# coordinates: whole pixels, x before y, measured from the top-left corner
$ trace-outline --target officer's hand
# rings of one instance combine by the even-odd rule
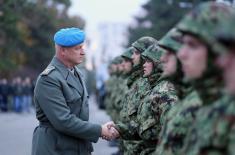
[[[115,127],[115,125],[113,121],[109,121],[111,122],[107,122],[105,125],[109,128],[107,129],[111,129],[111,127]]]
[[[115,139],[119,137],[120,135],[118,131],[115,127],[111,127],[110,129],[111,131],[113,136],[112,139]]]
[[[111,122],[108,122],[104,125],[107,125],[108,129],[111,130],[112,133],[114,138],[118,138],[120,136],[118,130],[117,131],[116,126],[113,121],[109,121]]]
[[[119,135],[118,131],[114,128],[115,124],[113,122],[109,122],[103,125],[102,126],[102,131],[101,136],[103,139],[110,140],[114,139],[118,137],[119,137]]]

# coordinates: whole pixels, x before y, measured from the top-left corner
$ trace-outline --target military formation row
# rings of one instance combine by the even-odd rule
[[[222,3],[208,2],[199,5],[189,13],[171,30],[161,39],[158,41],[151,37],[142,37],[136,41],[120,56],[114,58],[109,67],[110,74],[110,78],[107,82],[107,95],[105,101],[107,112],[115,123],[115,128],[120,132],[120,150],[125,155],[144,155],[148,154],[157,155],[226,155],[235,154],[235,48],[235,9]]]

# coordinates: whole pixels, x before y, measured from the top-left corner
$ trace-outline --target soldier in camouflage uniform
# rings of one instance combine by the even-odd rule
[[[151,89],[144,99],[145,100],[139,104],[137,115],[138,133],[141,138],[145,141],[145,147],[140,154],[142,155],[149,154],[155,150],[156,145],[159,140],[159,136],[165,119],[165,115],[178,100],[177,92],[174,86],[170,81],[168,77],[162,74],[162,69],[161,58],[162,54],[166,52],[157,45],[153,45],[142,54],[142,55],[146,60],[144,67],[150,65],[150,62],[152,62],[153,70],[148,77],[148,81]]]
[[[235,133],[234,129],[235,111],[235,85],[234,81],[235,77],[235,47],[234,49],[235,41],[235,32],[234,28],[235,20],[235,14],[233,13],[228,19],[224,18],[224,22],[218,26],[218,33],[216,37],[218,41],[222,44],[224,49],[226,50],[219,50],[220,54],[220,55],[217,60],[217,62],[218,66],[222,69],[223,73],[223,77],[225,85],[225,88],[227,99],[221,100],[220,105],[217,109],[224,109],[222,115],[220,112],[220,123],[221,125],[223,121],[225,126],[226,124],[227,126],[226,130],[224,133],[223,140],[224,148],[223,148],[228,155],[230,155],[234,154],[235,150]],[[217,136],[212,135],[217,139],[218,139]]]
[[[120,64],[120,57],[115,57],[112,61],[110,65],[110,77],[106,83],[106,90],[107,92],[104,103],[105,103],[106,110],[107,114],[113,118],[114,116],[112,114],[113,108],[113,104],[114,104],[112,99],[116,96],[115,90],[118,85],[117,81],[119,73],[118,75],[118,67],[117,69],[119,62]]]
[[[182,35],[176,28],[172,28],[158,43],[158,45],[165,50],[165,52],[161,58],[161,60],[163,67],[163,75],[169,78],[169,79],[174,85],[177,91],[177,95],[179,98],[180,99],[184,98],[188,90],[189,86],[190,85],[184,82],[183,81],[183,76],[182,67],[180,62],[176,55],[178,50],[179,50],[182,45],[181,41]]]
[[[117,99],[118,97],[119,99],[119,94],[116,92],[120,92],[120,85],[123,81],[123,66],[122,61],[123,63],[123,58],[120,56],[119,55],[116,59],[117,70],[116,73],[116,78],[114,79],[115,81],[115,85],[113,85],[112,92],[110,98],[110,103],[107,104],[110,104],[110,112],[111,110],[110,114],[111,118],[114,122],[118,119],[119,115],[118,105],[117,104],[119,103],[116,103]]]
[[[153,38],[149,37],[142,37],[132,44],[132,47],[134,47],[134,51],[132,55],[133,67],[131,75],[127,78],[128,93],[124,96],[122,101],[123,107],[120,113],[120,121],[116,122],[118,128],[119,126],[120,128],[120,132],[122,127],[124,131],[132,131],[132,128],[130,124],[131,120],[135,120],[136,119],[137,109],[140,102],[138,101],[145,96],[141,94],[145,93],[149,88],[146,84],[147,83],[146,79],[142,78],[143,73],[142,69],[143,61],[140,56],[148,47],[156,42],[157,41]],[[137,141],[131,140],[124,140],[124,154],[127,155],[134,155],[138,154],[139,150],[138,149],[143,145],[142,141],[135,140]]]
[[[187,80],[191,83],[198,94],[202,102],[201,106],[187,108],[183,111],[181,113],[186,123],[182,123],[182,118],[178,118],[184,128],[177,127],[171,130],[178,134],[172,138],[176,138],[176,146],[181,142],[180,147],[175,149],[172,154],[190,154],[188,153],[182,153],[181,151],[183,144],[192,147],[196,145],[193,143],[189,144],[187,139],[190,137],[195,137],[190,127],[194,124],[197,126],[194,122],[201,118],[206,112],[200,113],[203,109],[210,108],[210,104],[217,100],[221,95],[220,91],[221,89],[221,82],[219,74],[218,76],[219,69],[215,66],[214,62],[216,55],[213,51],[212,45],[214,44],[214,39],[212,38],[213,30],[218,22],[219,22],[218,18],[221,14],[223,9],[213,3],[207,3],[195,9],[182,20],[176,27],[183,33],[183,45],[178,53],[178,56],[182,64],[184,73]],[[177,121],[172,123],[177,125]],[[215,13],[211,10],[216,10]],[[180,136],[181,140],[177,139]],[[190,148],[191,152],[194,149]],[[197,61],[200,60],[200,63]]]
[[[227,52],[231,54],[227,54],[219,56],[220,63],[218,63],[224,71],[225,83],[228,82],[225,87],[229,93],[218,95],[208,91],[213,90],[210,88],[214,88],[213,92],[216,92],[215,87],[207,86],[207,91],[203,91],[207,93],[207,100],[203,100],[203,105],[198,111],[196,115],[196,119],[194,124],[188,135],[186,140],[186,144],[182,152],[183,154],[196,155],[227,155],[234,154],[235,134],[235,108],[234,91],[235,89],[228,89],[234,87],[235,88],[234,82],[235,74],[234,76],[235,64],[235,56],[229,52]],[[234,10],[232,7],[221,4],[215,3],[206,3],[199,6],[197,10],[196,15],[191,22],[197,23],[198,27],[194,29],[202,28],[198,26],[203,26],[203,30],[207,31],[206,37],[199,33],[200,38],[204,41],[201,41],[210,48],[215,55],[212,60],[216,61],[215,60],[217,57],[217,51],[222,52],[221,44],[215,40],[214,35],[218,29],[218,27],[225,28],[223,25],[231,20],[226,20],[230,15],[234,16]],[[217,85],[217,90],[221,83],[216,83]],[[208,58],[212,57],[208,51]],[[232,28],[234,25],[230,23]],[[234,32],[234,28],[230,29]],[[221,74],[213,76],[217,77]],[[228,34],[232,32],[226,33]],[[229,64],[225,64],[229,62]],[[231,79],[233,76],[233,80]]]
[[[123,59],[122,63],[123,67],[122,81],[121,80],[119,84],[119,88],[115,94],[117,94],[116,100],[114,102],[114,107],[117,112],[117,119],[116,117],[115,122],[117,122],[121,120],[120,115],[120,111],[122,110],[123,104],[125,102],[122,102],[123,98],[128,92],[129,88],[128,90],[127,82],[128,78],[131,74],[132,73],[132,69],[133,65],[131,56],[132,56],[134,48],[133,47],[129,47],[121,56]],[[116,154],[123,152],[124,149],[123,142],[121,139],[119,142],[119,152]]]
[[[122,110],[123,104],[122,100],[124,95],[126,94],[128,90],[127,81],[128,77],[131,75],[132,71],[133,63],[132,64],[132,59],[131,57],[134,49],[133,47],[129,47],[121,56],[123,60],[122,63],[123,70],[122,74],[120,81],[118,85],[118,89],[116,90],[115,94],[117,94],[117,96],[113,102],[114,102],[114,107],[117,112],[117,119],[116,117],[115,122],[118,122],[120,119],[120,111]]]
[[[150,105],[150,103],[146,104],[146,98],[150,99],[150,93],[152,89],[155,85],[161,74],[161,69],[157,68],[157,66],[160,62],[160,52],[155,48],[151,46],[141,54],[143,55],[144,53],[146,61],[143,66],[144,70],[144,74],[143,76],[146,80],[147,82],[142,85],[142,89],[146,90],[142,92],[142,96],[137,99],[134,100],[139,103],[139,106],[137,110],[136,118],[132,117],[129,121],[129,125],[123,124],[117,124],[117,127],[123,139],[130,140],[140,140],[135,142],[138,143],[134,146],[137,148],[133,154],[140,154],[140,152],[147,148],[151,146],[155,146],[156,144],[156,135],[154,138],[153,134],[157,130],[150,128],[154,126],[154,116],[151,112]],[[152,52],[153,54],[150,56],[155,56],[150,59],[149,56]],[[154,71],[153,69],[153,65],[154,63],[156,67]],[[152,136],[153,137],[149,137],[151,133],[147,133],[148,131],[151,132]],[[146,123],[144,124],[146,125],[142,126],[144,122],[148,122],[150,123]],[[146,139],[142,138],[142,134],[144,138],[145,137],[148,136]]]
[[[104,101],[105,109],[107,114],[110,115],[110,110],[109,105],[111,93],[113,91],[111,91],[113,87],[111,86],[114,84],[113,80],[114,82],[113,78],[115,77],[115,73],[117,69],[116,70],[116,65],[114,64],[114,60],[112,60],[108,66],[108,72],[110,77],[109,78],[106,82],[105,85],[106,89],[106,93]]]
[[[173,85],[164,77],[162,77],[162,67],[160,62],[160,58],[163,52],[157,44],[151,46],[141,54],[145,58],[145,62],[143,66],[144,70],[144,77],[147,81],[143,87],[145,87],[146,91],[142,93],[142,95],[137,102],[140,102],[137,110],[137,114],[136,118],[131,120],[128,127],[118,125],[118,130],[120,131],[121,135],[125,139],[141,139],[139,142],[143,145],[139,145],[136,153],[143,155],[154,151],[156,146],[163,121],[164,114],[166,113],[171,106],[175,103],[177,99],[176,92]]]
[[[104,101],[104,104],[106,108],[105,109],[108,115],[110,115],[111,111],[110,100],[111,95],[113,86],[114,84],[114,79],[116,75],[115,75],[117,68],[116,64],[115,63],[115,59],[113,59],[108,66],[108,71],[110,76],[108,80],[106,81],[105,85],[106,89],[106,93]]]
[[[134,48],[130,47],[121,55],[122,59],[123,59],[122,64],[123,69],[122,76],[120,76],[121,80],[119,82],[117,90],[117,91],[114,93],[118,95],[113,102],[114,102],[114,107],[116,110],[118,115],[116,120],[115,121],[115,122],[119,121],[120,117],[120,112],[122,109],[123,104],[122,100],[126,93],[127,93],[128,89],[127,84],[127,80],[130,75],[132,70],[132,66],[133,66],[131,57],[132,55],[133,49]]]
[[[179,40],[182,35],[178,30],[174,28],[165,35],[158,43],[159,45],[167,51],[162,57],[163,68],[164,72],[163,75],[166,77],[175,85],[180,101],[175,105],[169,111],[164,118],[163,127],[161,131],[160,139],[155,152],[152,154],[159,154],[163,155],[168,154],[176,154],[178,148],[182,147],[182,142],[187,131],[187,129],[190,124],[192,120],[191,115],[191,111],[186,111],[187,108],[195,108],[200,105],[200,101],[198,95],[194,92],[192,90],[187,84],[183,83],[183,75],[181,69],[181,65],[176,56],[177,52],[180,48],[182,46],[180,40]]]
[[[108,64],[108,68],[109,78],[106,82],[105,84],[106,92],[106,93],[105,97],[104,102],[106,112],[109,116],[110,113],[108,105],[109,106],[108,102],[109,103],[110,102],[110,98],[112,90],[112,86],[114,82],[113,81],[114,76],[115,78],[116,66],[114,63],[114,60],[113,60]]]

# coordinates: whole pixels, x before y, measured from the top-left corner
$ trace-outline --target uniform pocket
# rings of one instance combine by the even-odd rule
[[[137,113],[137,107],[134,105],[130,105],[132,104],[128,105],[128,115],[130,116]]]
[[[73,93],[72,93],[65,98],[67,103],[74,104],[72,103],[76,103],[81,100],[81,95],[79,93],[75,92]]]
[[[65,91],[63,91],[66,102],[73,103],[75,103],[77,100],[81,99],[81,94],[78,92],[79,91],[72,87],[65,87],[67,88],[63,90]]]

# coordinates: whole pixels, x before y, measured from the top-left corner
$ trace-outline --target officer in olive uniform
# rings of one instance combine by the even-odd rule
[[[89,116],[88,99],[88,95],[83,78],[76,65],[81,63],[84,56],[83,45],[85,37],[84,32],[77,28],[65,28],[57,32],[54,37],[56,52],[55,56],[45,70],[39,75],[35,88],[34,99],[37,118],[40,124],[35,130],[33,134],[32,151],[32,155],[89,155],[93,150],[91,142],[97,142],[100,136],[106,139],[111,139],[113,134],[109,131],[107,126],[90,123],[88,122]]]

